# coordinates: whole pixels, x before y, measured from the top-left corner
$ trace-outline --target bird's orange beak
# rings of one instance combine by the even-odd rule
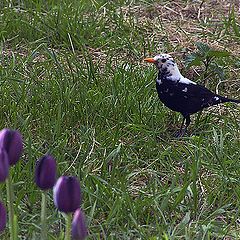
[[[144,61],[151,63],[156,63],[156,59],[155,61],[154,58],[145,58]]]

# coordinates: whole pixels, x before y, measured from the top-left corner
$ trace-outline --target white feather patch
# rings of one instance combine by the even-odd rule
[[[162,83],[161,79],[158,79],[156,80],[159,85],[163,84]]]
[[[196,84],[196,83],[192,81],[187,78],[181,77],[179,82],[181,83],[188,84]]]

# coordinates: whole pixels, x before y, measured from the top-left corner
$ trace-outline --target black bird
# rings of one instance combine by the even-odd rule
[[[185,133],[191,121],[189,116],[205,108],[222,103],[227,102],[231,102],[240,103],[240,100],[236,100],[227,98],[216,94],[212,92],[206,88],[182,76],[177,66],[172,57],[168,54],[159,54],[153,58],[149,58],[143,59],[148,62],[154,63],[159,71],[158,76],[156,82],[156,87],[158,94],[159,98],[163,103],[167,107],[174,111],[180,112],[183,116],[183,120],[181,126],[178,136],[183,136]],[[184,130],[183,127],[186,120],[186,124]]]

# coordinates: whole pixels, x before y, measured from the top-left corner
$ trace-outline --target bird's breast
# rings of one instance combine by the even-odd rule
[[[174,99],[174,95],[176,95],[176,91],[174,90],[176,86],[175,86],[172,84],[165,84],[167,83],[157,81],[156,86],[158,94],[158,95],[160,99],[165,105],[169,105],[169,102],[172,102]]]
[[[174,83],[162,82],[161,83],[157,81],[156,85],[157,91],[159,98],[163,104],[169,108],[174,111],[183,112],[185,111],[185,107],[188,103],[189,101],[187,91],[188,90],[183,88],[182,91],[181,89],[180,91],[178,83]]]

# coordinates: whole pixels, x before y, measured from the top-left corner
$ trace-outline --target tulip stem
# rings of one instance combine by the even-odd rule
[[[6,179],[7,197],[8,206],[9,218],[9,224],[10,236],[10,240],[16,240],[17,238],[17,234],[15,226],[15,223],[18,221],[14,221],[14,215],[13,198],[13,188],[11,179],[11,175],[9,173],[9,177]]]
[[[42,195],[41,210],[41,240],[46,240],[47,238],[46,218],[47,202],[47,193],[46,191],[42,191]]]
[[[65,240],[71,240],[71,214],[65,214],[66,227],[65,232]]]

